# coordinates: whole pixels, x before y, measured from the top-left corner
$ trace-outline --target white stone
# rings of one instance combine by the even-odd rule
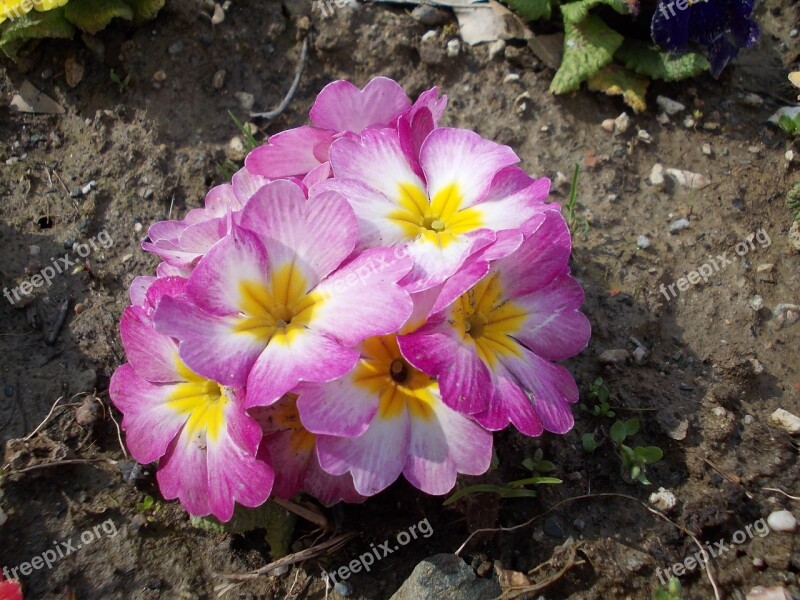
[[[686,107],[681,103],[664,96],[659,95],[656,100],[657,105],[668,115],[671,116],[683,111]]]
[[[665,180],[664,177],[664,167],[660,163],[656,163],[652,167],[649,178],[650,184],[656,187],[662,186]]]
[[[792,600],[791,595],[782,587],[777,587],[765,588],[761,586],[756,586],[750,590],[746,597],[746,600]]]
[[[712,150],[710,145],[706,143],[702,145],[702,150],[703,154],[709,156],[712,154]]]
[[[447,55],[450,57],[454,57],[458,56],[461,50],[461,42],[457,39],[452,39],[447,42]]]
[[[779,408],[770,415],[769,420],[769,424],[792,435],[800,434],[800,418],[782,408]]]
[[[634,360],[637,365],[642,365],[645,361],[648,354],[647,350],[641,347],[637,347],[632,353]]]
[[[652,141],[652,139],[650,135],[647,131],[643,129],[639,129],[637,132],[637,138],[641,141],[649,145]]]
[[[602,121],[601,126],[602,128],[610,133],[614,131],[615,120],[613,119],[606,119]]]
[[[645,235],[639,235],[637,239],[637,246],[642,249],[646,249],[650,247],[651,246],[651,242],[647,236]]]
[[[690,227],[690,223],[688,219],[682,218],[674,221],[670,224],[668,229],[670,234],[681,231]]]
[[[667,168],[665,173],[675,179],[676,183],[681,186],[689,188],[693,190],[698,190],[708,186],[711,182],[707,177],[701,174],[685,170],[671,168]]]
[[[520,75],[515,73],[510,73],[506,75],[504,79],[504,83],[511,83],[516,82],[520,80]]]
[[[614,121],[614,133],[619,134],[624,133],[629,128],[630,124],[630,117],[625,113],[621,113]]]
[[[668,512],[674,508],[677,503],[677,499],[672,492],[662,487],[660,487],[658,491],[650,495],[649,502],[657,509],[663,512]]]
[[[425,43],[435,39],[438,35],[437,31],[435,30],[428,30],[421,38],[421,42]]]
[[[797,527],[797,522],[792,513],[787,510],[779,510],[771,513],[767,519],[767,523],[772,530],[776,532],[794,532]]]
[[[750,305],[753,310],[758,311],[762,309],[764,304],[762,296],[756,294],[752,297],[750,301]]]

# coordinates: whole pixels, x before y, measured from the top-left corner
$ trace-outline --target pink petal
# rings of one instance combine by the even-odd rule
[[[412,106],[401,86],[394,81],[385,77],[376,77],[369,82],[362,91],[350,82],[341,80],[333,82],[325,86],[318,96],[310,112],[311,121],[318,127],[339,132],[349,131],[358,133],[369,127],[387,127],[404,111]]]
[[[183,379],[178,372],[178,346],[170,337],[157,333],[154,328],[151,317],[141,307],[127,307],[123,312],[120,323],[120,333],[122,341],[129,363],[139,377],[147,381],[155,383],[167,383],[179,381]]]
[[[270,137],[267,144],[255,148],[245,159],[245,166],[251,173],[272,179],[294,176],[303,176],[328,160],[328,150],[334,138],[335,131],[309,126],[303,126],[298,128],[285,131]]]

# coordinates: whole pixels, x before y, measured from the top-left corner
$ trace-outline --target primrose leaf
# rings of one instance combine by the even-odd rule
[[[612,426],[610,430],[610,436],[612,440],[615,444],[621,444],[626,439],[627,433],[627,429],[625,423],[621,421],[616,421]]]
[[[593,91],[601,91],[609,95],[622,95],[625,103],[633,109],[635,113],[640,113],[646,110],[646,93],[650,80],[616,64],[609,64],[588,80],[588,88]]]
[[[160,10],[165,4],[165,0],[124,0],[126,4],[132,8],[134,13],[134,22],[138,24],[146,20],[149,20],[155,18]]]
[[[640,426],[639,420],[635,418],[625,420],[625,427],[627,436],[631,436],[636,434],[639,430]]]
[[[655,446],[648,446],[646,447],[637,447],[635,450],[636,457],[645,464],[651,464],[657,462],[663,458],[663,451],[659,448]]]
[[[548,20],[551,18],[552,8],[550,0],[504,0],[507,5],[516,13],[526,20],[533,21],[541,19]]]
[[[586,19],[577,24],[567,23],[565,28],[564,55],[562,62],[550,86],[550,92],[557,94],[561,94],[573,91],[579,88],[581,83],[596,73],[611,61],[614,54],[623,42],[623,36],[609,27],[598,17],[590,14]]]
[[[629,69],[653,79],[659,79],[667,81],[675,81],[696,76],[710,68],[709,62],[703,55],[691,52],[679,55],[662,52],[647,43],[635,40],[625,40],[616,53],[616,57]]]
[[[583,449],[587,452],[593,452],[597,448],[597,444],[594,433],[584,433],[581,438]]]
[[[451,504],[466,495],[474,493],[487,492],[491,492],[500,494],[504,488],[503,487],[491,484],[477,484],[475,485],[467,486],[458,490],[444,501],[443,505],[446,506]]]
[[[134,10],[127,4],[121,0],[71,0],[65,7],[65,16],[68,21],[87,33],[96,34],[107,26],[114,18],[118,17],[130,21],[134,16]]]
[[[565,24],[576,24],[582,22],[588,15],[591,8],[600,5],[608,5],[620,14],[627,14],[631,11],[628,3],[624,0],[581,0],[560,5],[561,10]]]
[[[24,43],[30,39],[49,38],[57,38],[70,39],[74,33],[74,28],[65,18],[63,9],[59,8],[43,12],[32,11],[6,24],[0,37],[0,51],[13,58]]]

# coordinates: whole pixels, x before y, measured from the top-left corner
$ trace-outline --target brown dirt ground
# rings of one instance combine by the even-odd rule
[[[504,482],[524,476],[521,460],[541,447],[565,483],[542,489],[538,498],[495,501],[486,497],[449,508],[401,483],[360,507],[337,507],[326,513],[340,527],[363,535],[331,558],[310,561],[282,576],[245,584],[229,598],[325,598],[319,568],[343,565],[362,552],[427,517],[435,535],[415,541],[351,580],[354,599],[387,599],[423,556],[456,550],[476,524],[516,525],[569,497],[606,491],[646,498],[659,485],[674,491],[680,503],[670,516],[706,542],[722,540],[781,506],[797,511],[798,504],[764,487],[799,494],[798,442],[768,425],[768,417],[778,406],[800,414],[800,326],[777,329],[771,311],[778,302],[800,303],[800,268],[786,235],[791,222],[783,195],[798,175],[783,158],[791,142],[764,121],[783,98],[792,97],[784,75],[798,57],[797,6],[786,0],[768,0],[757,13],[764,30],[761,42],[717,81],[706,77],[673,85],[653,84],[650,99],[662,93],[704,113],[696,128],[658,124],[653,112],[633,117],[631,130],[615,138],[598,125],[624,110],[619,100],[584,92],[557,99],[546,92],[552,74],[527,48],[509,47],[505,56],[490,61],[486,47],[468,49],[456,58],[419,56],[419,40],[426,30],[405,11],[377,4],[338,10],[327,20],[298,2],[235,1],[223,24],[213,28],[195,1],[172,0],[156,21],[140,28],[112,27],[98,37],[106,53],[102,59],[78,40],[46,42],[0,72],[0,160],[0,277],[11,288],[78,242],[107,230],[115,243],[88,256],[89,270],[59,276],[33,303],[43,315],[63,297],[71,300],[65,326],[52,346],[28,318],[37,310],[0,301],[0,442],[22,437],[36,428],[59,395],[75,403],[94,390],[105,402],[109,376],[124,359],[116,327],[133,277],[153,272],[157,260],[138,248],[150,223],[200,205],[207,187],[222,180],[217,167],[232,153],[227,143],[237,133],[226,111],[244,115],[234,92],[254,93],[258,109],[276,106],[292,81],[301,37],[310,29],[315,37],[300,88],[288,111],[260,133],[268,134],[303,123],[316,92],[331,79],[347,78],[361,85],[378,73],[398,79],[412,95],[436,84],[451,97],[447,121],[514,147],[531,173],[554,178],[582,163],[579,211],[591,224],[587,235],[576,235],[573,268],[585,287],[594,336],[587,351],[567,363],[585,393],[596,376],[604,376],[620,415],[642,420],[638,443],[663,447],[666,457],[647,472],[654,488],[625,484],[608,442],[591,455],[581,451],[581,434],[611,424],[580,411],[572,433],[532,440],[508,431],[495,436],[502,468],[483,479]],[[0,563],[13,567],[111,518],[118,531],[23,579],[27,598],[212,598],[221,571],[247,571],[271,560],[261,532],[237,536],[193,530],[180,506],[166,503],[144,530],[135,528],[136,505],[152,487],[128,485],[115,467],[100,462],[47,468],[4,478],[2,506],[9,519],[0,529]],[[628,500],[601,497],[564,504],[549,515],[566,535],[585,540],[583,562],[542,593],[553,599],[648,598],[658,582],[654,573],[696,551],[687,535]],[[775,533],[745,542],[714,563],[724,597],[741,599],[754,584],[783,585],[798,594],[798,536]],[[75,423],[73,406],[60,412],[30,445],[13,442],[6,454],[15,469],[53,458],[122,458],[113,421],[105,418],[88,430]],[[488,534],[467,546],[462,555],[474,565],[497,560],[506,568],[526,571],[546,561],[563,540],[544,534],[541,520],[516,532]],[[670,283],[763,228],[772,240],[668,303],[658,290]],[[31,116],[9,112],[8,101],[25,78],[66,107],[62,116]],[[695,193],[681,187],[653,188],[646,180],[654,163],[705,173],[713,184]],[[599,366],[597,356],[606,349],[634,349],[632,335],[652,351],[642,365]],[[707,578],[698,570],[682,578],[686,598],[713,598]],[[64,82],[64,61],[69,57],[85,64],[85,79],[74,89]],[[743,89],[761,94],[765,105],[753,109],[737,101]],[[110,68],[133,78],[123,91],[109,79]],[[689,215],[691,228],[669,235],[668,223]],[[71,198],[69,192],[93,179],[98,186],[86,196]],[[516,113],[513,100],[526,90],[530,95],[524,115]],[[211,77],[220,69],[227,71],[222,89],[214,89]],[[652,144],[637,142],[636,127],[650,132]],[[687,421],[686,438],[673,439],[677,423]],[[639,234],[651,237],[649,250],[636,248]],[[563,203],[568,185],[560,185],[553,197]],[[750,307],[754,295],[763,297],[763,309]],[[314,528],[300,523],[298,540]],[[503,82],[510,71],[521,76],[518,82]],[[756,272],[765,262],[774,264],[772,272]],[[166,79],[158,84],[152,76],[163,69]]]

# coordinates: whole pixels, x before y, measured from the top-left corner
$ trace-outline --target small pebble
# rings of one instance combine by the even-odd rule
[[[349,582],[343,581],[339,581],[334,586],[334,591],[338,594],[343,597],[348,597],[353,594],[353,586]]]
[[[614,121],[614,134],[621,134],[626,132],[630,125],[630,117],[625,113],[621,113]]]
[[[650,495],[649,502],[657,509],[663,512],[667,512],[673,509],[677,503],[677,499],[674,494],[674,493],[662,487],[659,487],[658,491]]]
[[[800,418],[782,408],[778,408],[769,416],[769,424],[790,434],[791,435],[796,435],[800,434]]]
[[[496,40],[490,44],[488,49],[489,53],[489,57],[492,61],[499,56],[502,56],[504,51],[506,47],[506,42],[503,40]]]
[[[765,563],[763,559],[759,557],[754,557],[752,560],[753,567],[759,569],[764,567]]]
[[[690,227],[690,223],[688,219],[682,218],[675,221],[670,224],[668,229],[669,233],[673,234],[688,228]]]
[[[138,233],[142,231],[143,229],[143,225],[140,223],[138,222],[134,224],[134,232]]]
[[[153,80],[157,82],[162,82],[166,80],[167,76],[164,70],[157,70],[153,75]]]
[[[212,79],[212,87],[215,89],[221,89],[224,84],[226,73],[226,69],[221,69],[216,71]]]
[[[647,131],[643,129],[639,129],[637,133],[637,138],[644,143],[649,144],[653,141],[650,135]]]
[[[564,529],[554,517],[549,517],[544,520],[543,526],[543,532],[547,535],[551,537],[562,539],[565,537]]]
[[[760,295],[754,295],[750,301],[750,305],[753,310],[758,311],[762,309],[764,304],[763,299]]]
[[[461,50],[461,42],[457,39],[452,39],[447,42],[446,50],[449,57],[457,57]]]
[[[248,111],[252,110],[255,102],[254,95],[250,93],[242,91],[239,91],[234,94],[242,109]]]
[[[13,397],[13,396],[15,392],[15,387],[10,384],[6,384],[4,387],[4,393],[5,397],[9,398]]]
[[[797,527],[797,522],[792,513],[787,510],[779,510],[771,513],[767,519],[767,523],[772,530],[776,532],[794,532]]]
[[[515,73],[510,73],[506,75],[504,79],[504,83],[509,83],[516,82],[520,80],[520,75],[519,75]]]
[[[704,155],[709,156],[712,154],[712,150],[710,145],[706,143],[702,145],[702,151]]]
[[[616,365],[623,364],[631,359],[630,353],[624,349],[610,349],[601,353],[598,358],[599,363],[603,365]]]
[[[437,31],[433,30],[430,30],[426,32],[426,33],[422,35],[421,40],[422,43],[425,43],[435,39],[438,35]]]
[[[645,361],[648,354],[647,350],[641,347],[637,347],[632,353],[634,360],[637,365],[642,365]]]
[[[428,26],[435,26],[445,24],[449,19],[449,13],[441,9],[428,5],[422,4],[417,6],[412,10],[411,15],[412,17],[421,23]]]
[[[656,100],[657,105],[668,115],[671,116],[683,111],[686,107],[681,103],[664,96],[659,95]]]
[[[29,251],[31,255],[32,256],[38,256],[40,253],[40,247],[37,245],[32,245],[30,246],[29,247]]]
[[[664,126],[668,125],[671,121],[670,117],[665,113],[659,113],[657,117],[657,122],[663,126]]]
[[[646,249],[650,247],[651,246],[651,242],[649,238],[645,235],[639,235],[637,238],[637,246],[641,249]]]
[[[743,424],[748,425],[752,424],[754,422],[754,418],[753,416],[748,414],[743,419]]]
[[[578,518],[574,520],[573,525],[578,531],[583,531],[586,526],[586,522],[582,519]]]
[[[177,41],[169,46],[168,49],[169,54],[173,55],[173,56],[178,54],[183,51],[183,45],[182,41]]]
[[[94,180],[90,181],[86,185],[81,188],[81,192],[84,196],[86,195],[91,191],[96,188],[97,184]]]
[[[696,124],[696,120],[692,117],[686,117],[683,122],[685,128],[693,128]]]
[[[746,597],[746,600],[793,600],[792,597],[786,589],[782,587],[775,587],[767,588],[760,586],[756,586],[750,590]]]
[[[664,167],[659,163],[655,163],[651,169],[649,180],[650,184],[656,187],[663,185],[665,181],[664,176]]]

